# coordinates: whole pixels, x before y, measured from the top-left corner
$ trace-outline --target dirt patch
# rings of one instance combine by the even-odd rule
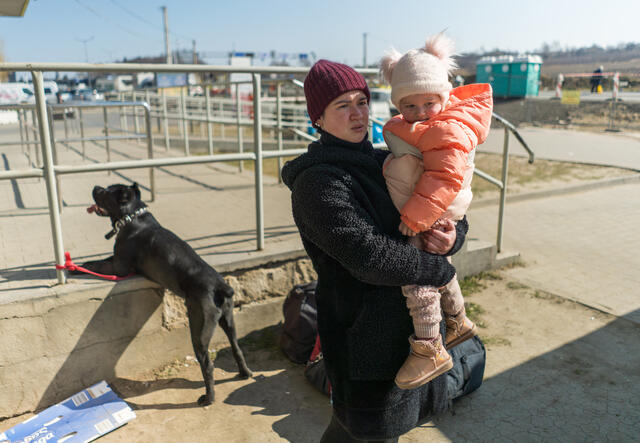
[[[613,123],[617,129],[640,130],[640,103],[633,103],[621,101],[616,102],[614,109],[612,101],[581,101],[579,105],[563,105],[559,99],[516,99],[502,100],[496,99],[494,103],[494,111],[516,126],[536,126],[585,130],[585,129],[603,131]]]
[[[510,156],[508,169],[507,194],[511,195],[534,192],[549,189],[554,189],[575,184],[630,175],[630,171],[616,167],[588,165],[540,159],[536,159],[532,164],[528,163],[528,157]],[[500,178],[502,169],[502,154],[477,153],[475,157],[476,167],[494,177]],[[499,191],[496,186],[476,176],[472,182],[472,189],[475,200],[499,196]]]

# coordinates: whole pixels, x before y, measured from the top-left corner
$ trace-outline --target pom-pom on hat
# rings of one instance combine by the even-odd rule
[[[329,103],[344,93],[354,90],[362,90],[366,96],[368,102],[370,99],[370,92],[364,77],[352,68],[346,65],[322,59],[315,63],[308,73],[304,82],[304,89],[307,105],[307,110],[313,126],[316,127],[316,122],[321,116]]]
[[[382,58],[380,70],[385,79],[392,87],[391,100],[395,106],[399,107],[400,100],[404,97],[415,94],[431,93],[440,95],[445,103],[452,86],[448,79],[450,74],[457,66],[453,59],[454,51],[454,42],[442,32],[427,39],[424,47],[410,50],[404,55],[393,49]]]

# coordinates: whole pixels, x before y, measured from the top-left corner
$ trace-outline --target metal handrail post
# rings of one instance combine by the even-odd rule
[[[502,166],[502,186],[500,189],[500,198],[497,233],[497,253],[501,252],[502,248],[503,227],[504,219],[504,210],[506,202],[508,172],[509,138],[509,129],[505,125]]]
[[[213,129],[211,119],[212,119],[211,110],[211,101],[209,92],[211,88],[207,86],[203,89],[205,89],[205,103],[206,109],[207,129],[208,147],[208,151],[209,155],[213,155]]]
[[[224,118],[224,105],[222,100],[219,101],[220,107],[219,105],[220,117],[223,118]],[[223,122],[220,126],[221,131],[221,139],[224,140],[225,140],[226,136],[225,135],[225,125]]]
[[[142,106],[145,113],[146,129],[148,152],[148,158],[152,160],[154,156],[153,151],[153,145],[151,121],[151,111],[149,103],[143,103]],[[151,196],[150,200],[155,201],[156,190],[155,181],[155,169],[150,166],[149,171],[150,188]]]
[[[53,109],[45,104],[48,109],[48,113],[47,114],[50,131],[50,139],[52,155],[52,160],[54,165],[58,164],[57,146],[55,136],[55,130],[53,118]],[[60,183],[60,178],[56,174],[55,179],[57,189],[58,201],[58,209],[60,213],[62,210],[62,191]]]
[[[241,108],[240,101],[239,86],[235,85],[236,89],[235,93],[236,105],[236,116],[237,136],[239,151],[242,154],[244,150],[243,143],[243,128],[240,123],[241,117]],[[243,170],[243,161],[239,161],[239,171],[242,172]]]
[[[41,158],[41,150],[37,149],[35,149],[36,157],[36,166],[40,168],[43,164],[43,162]],[[37,121],[36,114],[36,108],[32,109],[32,119],[34,127],[34,140],[36,140],[38,135],[38,134],[35,129],[36,121]]]
[[[136,106],[132,106],[131,108],[133,112],[134,126],[134,131],[137,136],[140,132],[140,128],[139,125],[137,108]],[[136,100],[136,95],[135,90],[132,94],[132,101],[135,102]],[[140,143],[138,139],[135,140],[136,144]]]
[[[282,123],[281,115],[282,111],[281,94],[282,84],[283,83],[279,82],[276,85],[276,112],[277,126],[277,142],[278,150],[281,151],[283,150]],[[282,157],[278,157],[277,161],[278,167],[278,182],[282,183],[281,173],[280,172],[282,169]]]
[[[149,105],[151,111],[153,108],[151,101],[151,98],[149,88],[145,89],[145,100]],[[159,121],[158,119],[158,121],[158,132],[160,128]]]
[[[32,164],[31,148],[31,144],[29,142],[29,127],[27,110],[25,109],[20,110],[23,114],[23,119],[25,127],[25,135],[26,149],[26,153],[29,164]]]
[[[110,147],[109,140],[109,134],[108,121],[107,108],[105,105],[103,108],[104,133],[105,135],[105,145],[107,156],[107,162],[111,161]],[[108,175],[111,175],[111,171],[108,171]],[[124,109],[124,106],[119,109]]]
[[[163,120],[164,124],[165,151],[169,151],[170,147],[169,132],[168,120],[167,103],[166,91],[164,88],[162,91]]]
[[[82,108],[80,107],[79,106],[78,111],[79,121],[81,141],[82,151],[82,159],[85,160],[86,158],[85,146],[84,133],[84,128],[83,117]]]
[[[60,217],[57,204],[58,199],[53,160],[51,147],[45,95],[44,96],[43,77],[42,72],[38,71],[31,71],[34,87],[34,91],[36,98],[36,111],[38,115],[40,137],[42,153],[44,160],[43,166],[46,185],[52,235],[54,242],[54,251],[56,264],[60,265],[64,265],[64,249],[62,237]],[[66,277],[63,270],[56,269],[58,282],[63,285],[66,281]]]
[[[260,74],[253,73],[253,98],[254,120],[254,149],[256,157],[254,167],[255,176],[256,212],[257,250],[264,250],[264,221],[263,198],[262,165],[262,142],[261,107],[261,79]]]
[[[64,108],[62,108],[62,112],[64,128],[65,138],[69,138],[68,135],[68,126],[66,113],[66,109]],[[67,144],[67,150],[69,150],[69,146]]]
[[[120,107],[120,120],[121,130],[128,131],[128,123],[127,119],[126,110],[124,107]],[[119,91],[118,96],[118,100],[120,101],[124,101],[124,93]]]
[[[19,123],[20,137],[20,141],[21,151],[24,155],[25,149],[23,132],[23,128],[24,126],[26,130],[26,125],[23,125],[23,120],[22,111],[23,110],[19,109],[15,111],[17,112]]]
[[[181,96],[180,94],[181,102],[181,116],[183,132],[184,144],[184,151],[186,156],[190,156],[188,128],[186,117],[187,111],[186,108],[185,89],[184,86],[181,90]]]
[[[159,107],[159,100],[157,91],[152,93],[153,92],[148,89],[146,89],[147,93],[147,101],[150,105],[153,114],[154,105],[156,108]],[[156,112],[156,117],[157,131],[155,132],[160,133],[162,130],[161,119],[158,112]]]

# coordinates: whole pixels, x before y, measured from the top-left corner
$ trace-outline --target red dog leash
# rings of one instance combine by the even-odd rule
[[[69,252],[65,252],[65,265],[60,265],[56,264],[55,267],[58,270],[78,271],[97,276],[108,280],[115,281],[119,281],[130,277],[134,275],[133,273],[123,277],[118,276],[114,275],[107,275],[96,273],[80,266],[76,265],[71,259]]]

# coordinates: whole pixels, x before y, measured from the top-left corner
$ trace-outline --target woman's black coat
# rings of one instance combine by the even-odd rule
[[[420,421],[446,409],[448,402],[445,377],[440,377],[419,389],[402,391],[394,385],[394,377],[409,353],[408,337],[413,333],[412,323],[400,286],[410,284],[442,286],[450,281],[456,271],[444,257],[423,252],[408,244],[397,229],[400,223],[399,214],[388,193],[380,166],[388,152],[374,149],[367,140],[353,145],[324,132],[320,141],[310,144],[307,153],[287,163],[282,170],[283,182],[292,190],[292,211],[305,248],[318,274],[317,296],[319,333],[328,374],[332,387],[332,399],[336,417],[358,438],[377,439],[394,437],[411,430]],[[457,238],[451,253],[456,252],[462,245],[468,226],[465,218],[457,226]]]

